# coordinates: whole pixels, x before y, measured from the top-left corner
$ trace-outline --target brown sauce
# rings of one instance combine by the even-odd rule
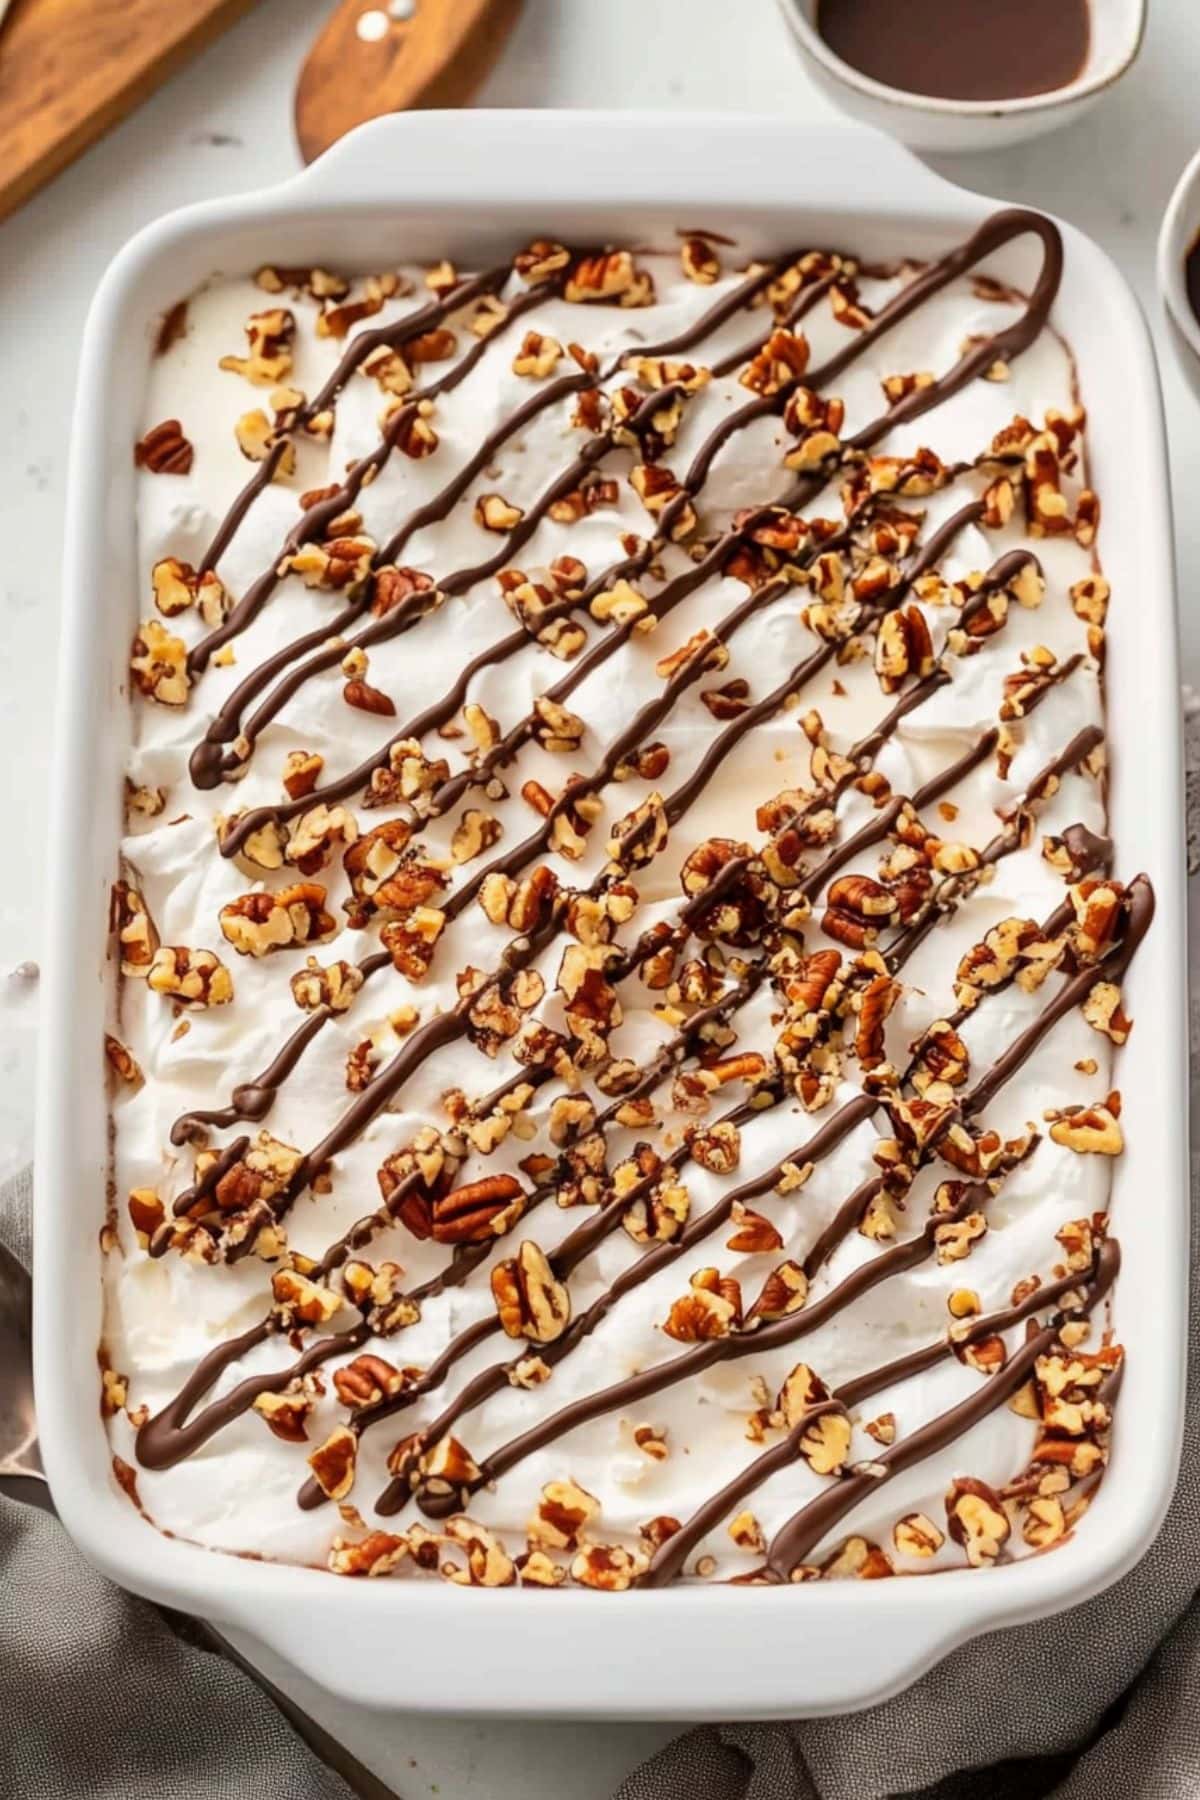
[[[878,82],[908,92],[940,98],[979,101],[1010,99],[1050,92],[1077,79],[1086,63],[1090,39],[1089,0],[904,0],[819,0],[816,25],[822,38],[843,61]]]
[[[1200,323],[1200,234],[1191,245],[1184,262],[1185,285],[1191,310],[1198,323]]]

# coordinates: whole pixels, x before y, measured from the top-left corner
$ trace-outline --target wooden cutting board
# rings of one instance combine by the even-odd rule
[[[156,89],[175,70],[254,4],[254,0],[14,0],[0,30],[0,218],[13,210]]]

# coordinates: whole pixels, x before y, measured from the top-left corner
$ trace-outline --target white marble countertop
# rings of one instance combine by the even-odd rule
[[[81,326],[96,280],[120,244],[144,222],[183,203],[279,180],[299,166],[289,121],[295,71],[331,0],[265,0],[248,18],[14,218],[0,225],[0,376],[5,430],[0,446],[0,594],[5,668],[0,684],[0,784],[6,812],[0,870],[0,1178],[28,1158],[32,1129],[32,1064],[44,875],[45,818],[59,619],[59,561],[69,420]],[[1200,676],[1200,618],[1188,602],[1200,570],[1200,513],[1190,483],[1200,463],[1200,410],[1174,365],[1154,287],[1154,240],[1169,191],[1200,138],[1194,80],[1200,61],[1200,11],[1193,0],[1154,0],[1145,47],[1136,69],[1087,118],[1054,138],[986,156],[939,159],[942,173],[998,198],[1040,205],[1070,218],[1104,245],[1128,275],[1150,318],[1160,354],[1174,473],[1185,671],[1195,684]],[[772,0],[738,0],[736,39],[728,0],[527,0],[522,21],[481,98],[484,104],[747,109],[826,119],[832,109],[811,87]],[[603,1800],[627,1769],[672,1735],[671,1726],[556,1726],[384,1717],[333,1702],[273,1663],[268,1671],[407,1800]]]

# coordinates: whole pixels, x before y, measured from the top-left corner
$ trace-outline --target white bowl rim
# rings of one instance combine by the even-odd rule
[[[1185,260],[1192,246],[1200,236],[1200,150],[1196,151],[1179,176],[1167,205],[1159,231],[1157,251],[1157,280],[1167,310],[1193,354],[1200,358],[1200,326],[1187,295],[1184,274]],[[1193,224],[1184,227],[1189,205],[1194,203],[1197,209]]]
[[[998,118],[1042,113],[1097,96],[1116,83],[1130,68],[1140,52],[1147,27],[1148,0],[1135,0],[1135,15],[1128,45],[1118,62],[1105,73],[1088,77],[1084,75],[1063,86],[1044,93],[999,100],[960,100],[917,94],[878,81],[853,67],[830,48],[803,10],[802,0],[779,0],[779,4],[802,48],[835,79],[871,99],[919,113],[950,118]]]

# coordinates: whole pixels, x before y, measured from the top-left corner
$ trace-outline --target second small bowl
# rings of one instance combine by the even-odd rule
[[[1157,275],[1172,340],[1181,368],[1194,393],[1200,398],[1200,325],[1189,296],[1186,278],[1187,259],[1200,238],[1200,154],[1199,150],[1180,176],[1165,212],[1158,238]]]
[[[970,101],[917,94],[879,82],[840,59],[820,35],[817,22],[819,0],[780,0],[781,8],[818,86],[845,112],[921,151],[982,151],[1000,148],[1055,130],[1080,116],[1133,65],[1141,47],[1146,22],[1147,0],[1090,0],[1091,32],[1086,64],[1077,79],[1049,92],[1000,100]]]

